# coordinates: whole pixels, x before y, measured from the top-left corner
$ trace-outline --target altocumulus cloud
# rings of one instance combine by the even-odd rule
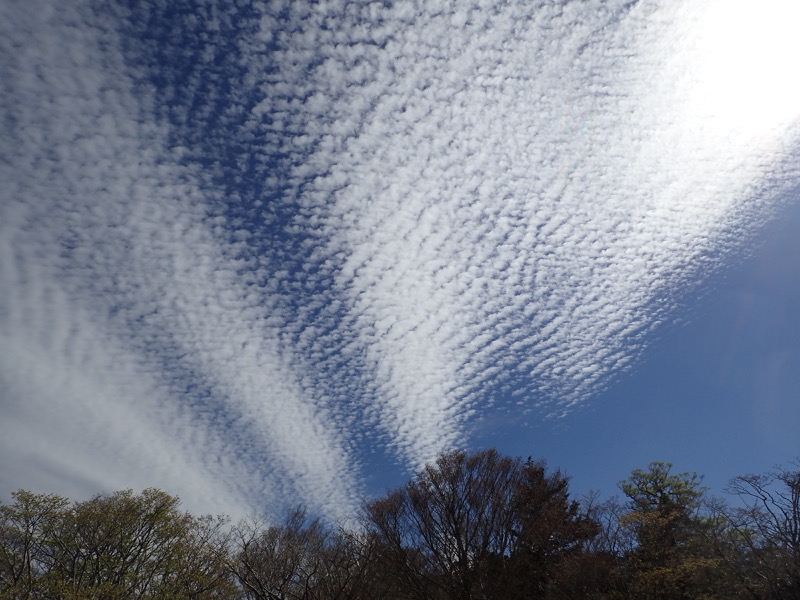
[[[749,54],[738,51],[753,21],[741,18],[742,35],[730,41],[719,33],[717,5],[669,2],[267,3],[241,7],[236,3],[4,3],[1,9],[3,126],[0,285],[2,485],[54,489],[78,495],[102,489],[156,485],[182,495],[191,508],[215,511],[275,510],[298,499],[332,518],[349,514],[357,502],[371,451],[387,451],[414,468],[445,447],[468,442],[471,423],[491,410],[525,409],[561,416],[636,362],[647,333],[674,310],[682,295],[715,268],[779,207],[782,192],[798,182],[789,157],[796,146],[796,88],[778,88],[784,73],[766,78],[763,67],[792,52],[786,44],[754,62],[760,94],[726,73],[725,44],[734,44],[746,76]]]

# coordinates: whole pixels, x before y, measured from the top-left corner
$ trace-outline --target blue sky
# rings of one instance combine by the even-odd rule
[[[576,494],[595,488],[607,493],[632,469],[660,459],[703,474],[716,492],[733,476],[797,457],[798,389],[798,149],[800,86],[791,75],[800,46],[791,28],[799,10],[787,2],[607,2],[304,2],[73,3],[69,7],[35,0],[0,6],[2,137],[0,171],[0,494],[23,488],[82,497],[101,491],[156,486],[181,496],[190,510],[240,515],[254,509],[274,513],[299,502],[332,519],[352,514],[362,497],[383,493],[445,448],[495,446],[509,454],[542,457],[572,476]]]

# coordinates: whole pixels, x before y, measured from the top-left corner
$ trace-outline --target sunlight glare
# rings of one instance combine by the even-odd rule
[[[701,18],[692,54],[693,83],[687,111],[719,134],[747,137],[774,134],[800,117],[800,79],[797,75],[797,62],[800,57],[800,2],[780,0],[757,2],[746,0],[728,0],[713,3]]]

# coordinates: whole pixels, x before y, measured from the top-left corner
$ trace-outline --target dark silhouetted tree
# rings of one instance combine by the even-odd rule
[[[231,565],[247,599],[260,600],[352,600],[376,597],[375,592],[376,581],[373,572],[373,554],[368,540],[361,533],[327,527],[318,519],[309,519],[304,509],[296,508],[288,514],[282,525],[268,525],[258,518],[251,518],[240,523],[234,530],[236,553]]]
[[[558,472],[548,474],[543,463],[503,457],[493,449],[469,454],[460,451],[441,454],[435,463],[424,468],[405,486],[367,505],[368,524],[396,574],[393,590],[402,590],[405,598],[441,598],[465,600],[476,598],[543,598],[566,556],[580,552],[581,541],[591,535],[592,524],[580,514],[579,505],[568,499],[567,479]]]
[[[740,508],[727,510],[729,521],[736,532],[741,550],[729,555],[729,559],[755,597],[779,600],[800,600],[800,462],[796,461],[792,463],[793,469],[779,468],[766,474],[758,475],[751,474],[737,477],[730,483],[728,491],[738,497],[744,505]]]

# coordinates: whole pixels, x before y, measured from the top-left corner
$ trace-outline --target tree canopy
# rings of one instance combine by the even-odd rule
[[[335,527],[296,507],[277,523],[257,514],[232,525],[225,517],[196,516],[180,509],[179,499],[160,490],[122,491],[75,503],[56,495],[14,491],[11,504],[0,504],[0,600],[170,599],[313,600],[492,600],[555,599],[662,600],[711,599],[800,600],[800,462],[762,474],[741,475],[729,484],[734,504],[710,497],[697,473],[675,473],[669,463],[655,461],[618,484],[623,498],[571,497],[568,477],[540,461],[506,457],[492,450],[444,452],[402,486],[363,504],[359,527]]]

